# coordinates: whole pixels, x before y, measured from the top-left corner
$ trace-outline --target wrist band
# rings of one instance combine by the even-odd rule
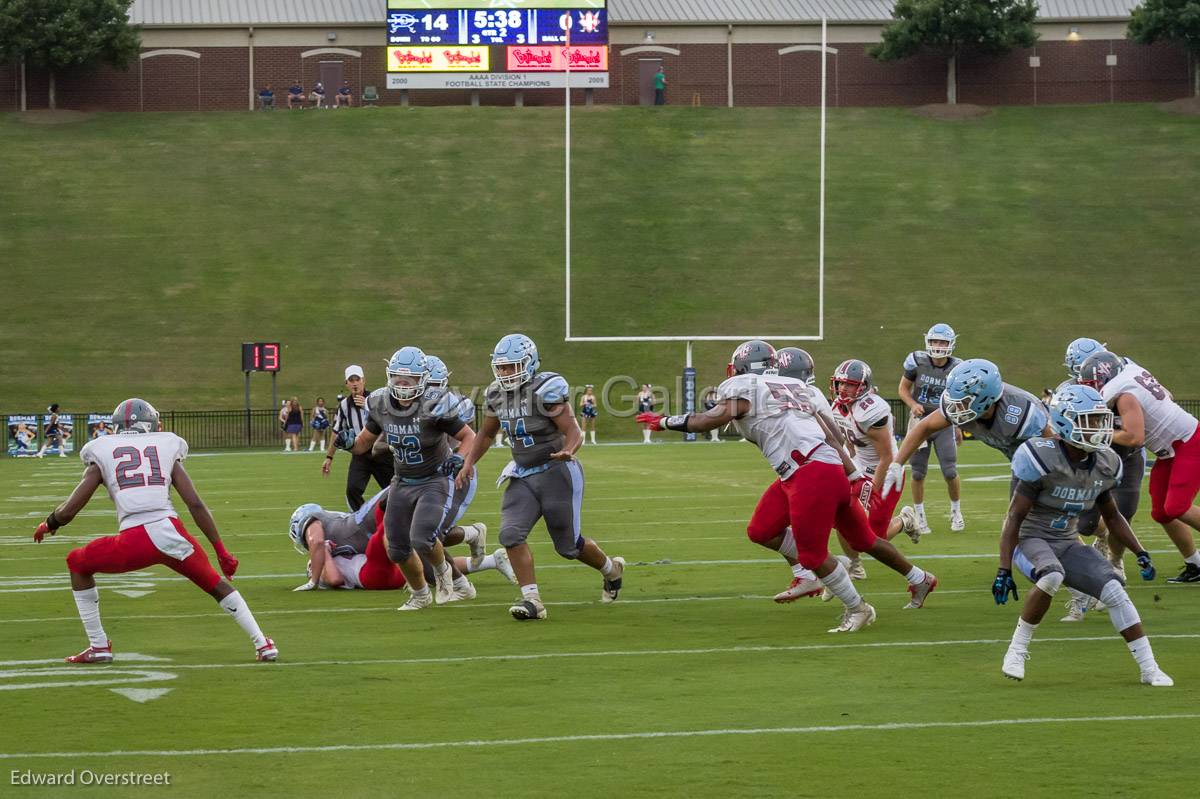
[[[663,428],[683,432],[687,432],[687,425],[690,414],[680,414],[666,417],[662,419],[661,424]]]
[[[51,511],[47,517],[45,522],[50,530],[56,530],[63,526],[57,518],[54,511]]]

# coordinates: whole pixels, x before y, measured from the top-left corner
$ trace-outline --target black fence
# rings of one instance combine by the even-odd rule
[[[163,429],[176,433],[185,439],[192,450],[282,447],[283,434],[276,409],[247,410],[161,411]],[[22,419],[30,434],[37,434],[29,443],[35,451],[44,439],[44,421],[46,413],[21,414],[0,414],[7,425],[5,447],[10,455],[17,454],[14,450],[15,419]],[[60,423],[70,418],[74,425],[70,439],[75,453],[93,435],[95,425],[90,423],[99,415],[94,413],[69,413],[64,411],[60,416]],[[603,429],[601,436],[611,440],[625,432],[632,439],[638,430],[632,418],[611,416],[602,419]],[[895,419],[895,432],[902,437],[907,427],[910,411],[901,400],[889,399]],[[1200,400],[1176,400],[1181,407],[1200,418]],[[312,433],[306,422],[300,434],[301,448],[306,448]],[[481,409],[476,407],[476,430],[481,417]],[[614,429],[612,422],[621,426]]]

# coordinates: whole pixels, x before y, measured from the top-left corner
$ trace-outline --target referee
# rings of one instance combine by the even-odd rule
[[[382,437],[371,452],[363,455],[352,455],[347,475],[346,492],[347,503],[352,513],[364,505],[364,492],[372,476],[381,488],[386,488],[392,481],[394,474],[394,458]],[[328,477],[333,460],[339,431],[349,429],[357,436],[363,429],[368,415],[363,368],[352,364],[345,369],[345,384],[349,394],[340,401],[332,428],[333,432],[322,467],[322,473]]]

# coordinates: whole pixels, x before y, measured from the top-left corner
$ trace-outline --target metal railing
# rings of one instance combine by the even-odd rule
[[[184,437],[192,450],[282,447],[283,433],[278,417],[278,411],[273,409],[229,409],[225,410],[169,410],[160,412],[163,428]],[[0,414],[5,424],[5,450],[11,455],[15,454],[13,440],[17,424],[22,424],[35,437],[26,443],[35,453],[44,439],[46,413]],[[60,425],[73,427],[69,439],[70,451],[76,451],[92,437],[95,426],[92,420],[107,419],[107,414],[62,412],[59,416]],[[612,441],[613,432],[625,433],[633,439],[637,427],[632,419],[609,416],[601,434]],[[899,399],[888,399],[895,418],[895,432],[902,437],[907,427],[910,411]],[[1195,416],[1200,417],[1200,400],[1175,400],[1179,405]],[[306,447],[312,433],[306,419],[300,434],[302,447]],[[482,418],[482,407],[476,407],[476,430]]]

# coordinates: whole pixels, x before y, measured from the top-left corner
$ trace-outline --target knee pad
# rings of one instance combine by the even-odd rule
[[[922,482],[925,480],[927,472],[927,466],[923,467],[920,469],[913,465],[911,472],[911,477],[914,482]]]
[[[1060,571],[1049,571],[1039,576],[1035,584],[1043,592],[1050,596],[1054,596],[1061,586],[1064,579],[1064,573]]]
[[[1175,518],[1171,516],[1166,512],[1165,508],[1159,507],[1152,507],[1151,514],[1152,519],[1157,523],[1164,526]]]
[[[507,528],[501,528],[499,536],[499,541],[501,545],[507,549],[518,546],[526,542],[527,534]]]
[[[565,559],[572,560],[578,559],[579,555],[584,544],[582,537],[573,542],[569,547],[561,546],[555,541],[556,552]]]
[[[1140,622],[1140,617],[1125,589],[1118,580],[1114,579],[1105,584],[1100,593],[1099,599],[1107,606],[1110,619],[1115,629],[1120,632]]]
[[[942,475],[946,481],[952,481],[958,477],[958,473],[957,466],[955,465],[942,469]]]
[[[797,560],[797,549],[794,536],[788,530],[784,532],[779,550],[782,555],[793,560]]]

